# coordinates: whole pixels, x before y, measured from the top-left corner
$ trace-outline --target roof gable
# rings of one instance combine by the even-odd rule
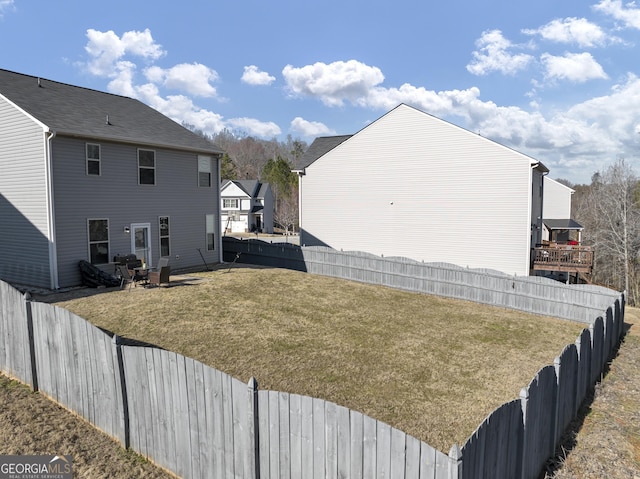
[[[31,116],[59,135],[91,138],[106,141],[113,141],[194,151],[211,154],[221,154],[222,150],[204,138],[193,133],[154,109],[135,99],[66,84],[0,69],[0,94]]]
[[[340,135],[342,136],[319,137],[315,139],[298,162],[294,170],[302,170],[325,154],[333,149],[354,135]]]
[[[514,156],[526,161],[532,166],[544,172],[549,171],[541,162],[525,154],[463,128],[413,107],[405,104],[400,104],[353,135],[316,138],[298,164],[296,170],[302,170],[329,152],[346,144],[346,140],[353,138],[355,140],[367,135],[371,130],[375,130],[380,123],[396,122],[396,118],[404,118],[407,113],[420,118],[421,129],[430,129],[432,125],[440,125],[458,133],[465,141],[474,142],[478,141],[493,148],[501,149],[508,152]],[[411,142],[421,132],[415,128],[409,132],[402,123],[398,121],[396,136],[403,136],[405,142]]]

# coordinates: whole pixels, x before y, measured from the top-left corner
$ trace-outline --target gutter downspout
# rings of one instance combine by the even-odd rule
[[[217,185],[217,216],[216,227],[219,246],[219,257],[218,261],[221,265],[223,262],[223,242],[222,238],[221,215],[221,177],[220,179],[221,171],[221,156],[216,156],[217,170],[217,179],[216,177]]]
[[[298,176],[298,230],[299,246],[304,246],[302,238],[302,178],[305,174],[304,168],[303,170],[293,170]]]
[[[56,134],[55,130],[45,130],[45,164],[46,186],[47,216],[47,227],[49,262],[50,286],[53,291],[59,289],[58,267],[57,260],[56,227],[55,229],[55,212],[53,188],[52,167],[53,169],[52,158],[52,141]]]

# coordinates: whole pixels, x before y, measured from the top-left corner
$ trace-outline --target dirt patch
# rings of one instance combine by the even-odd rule
[[[0,455],[27,455],[52,454],[72,456],[74,478],[102,479],[113,478],[131,478],[168,479],[174,477],[131,451],[126,451],[110,438],[83,420],[40,394],[31,392],[26,386],[0,375]]]
[[[592,402],[584,405],[580,416],[574,425],[574,430],[568,433],[558,455],[555,465],[560,467],[555,473],[549,474],[546,478],[561,479],[640,479],[640,309],[627,307],[625,317],[627,333],[604,379],[597,386],[592,397]]]

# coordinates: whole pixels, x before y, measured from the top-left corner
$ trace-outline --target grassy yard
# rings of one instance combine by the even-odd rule
[[[585,325],[462,301],[446,299],[280,269],[237,267],[190,275],[168,288],[117,290],[70,299],[49,297],[41,300],[54,301],[99,326],[126,337],[142,340],[184,354],[247,382],[252,375],[257,378],[260,388],[284,391],[328,399],[388,423],[447,453],[453,443],[461,444],[496,406],[518,397],[520,389],[528,384],[540,367],[551,363],[565,345],[574,341]]]

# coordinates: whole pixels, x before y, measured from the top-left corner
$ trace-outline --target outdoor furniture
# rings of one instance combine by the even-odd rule
[[[120,284],[121,289],[125,284],[129,284],[129,289],[134,282],[134,278],[131,274],[130,270],[128,269],[126,265],[117,265],[116,268],[121,281]]]
[[[148,285],[153,285],[160,286],[161,284],[165,284],[170,285],[170,266],[166,266],[157,271],[153,271],[149,272],[148,279]]]
[[[160,286],[161,284],[165,284],[170,285],[170,272],[169,259],[165,257],[159,259],[157,269],[148,272],[148,285],[153,285]]]
[[[143,267],[135,267],[133,270],[133,279],[135,283],[143,281],[146,286],[148,279],[149,271],[147,268]]]

